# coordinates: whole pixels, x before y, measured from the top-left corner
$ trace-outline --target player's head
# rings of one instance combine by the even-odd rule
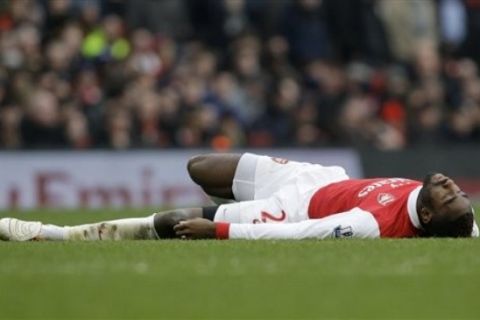
[[[473,210],[471,203],[466,194],[457,186],[453,180],[440,173],[432,173],[425,177],[422,188],[420,192],[417,204],[418,213],[420,221],[428,236],[447,237],[468,237],[471,235],[474,221]]]

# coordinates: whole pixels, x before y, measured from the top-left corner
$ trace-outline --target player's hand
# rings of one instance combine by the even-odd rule
[[[197,218],[188,220],[181,221],[176,225],[173,228],[177,236],[181,238],[192,239],[204,239],[215,238],[216,234],[216,228],[215,223],[209,220],[201,218]]]

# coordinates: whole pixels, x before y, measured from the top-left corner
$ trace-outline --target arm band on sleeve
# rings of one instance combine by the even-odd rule
[[[212,206],[210,207],[203,207],[202,210],[202,217],[209,220],[213,221],[218,208],[220,207],[218,206]]]

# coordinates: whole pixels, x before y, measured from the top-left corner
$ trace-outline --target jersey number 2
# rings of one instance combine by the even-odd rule
[[[275,216],[267,212],[263,211],[261,213],[261,219],[254,219],[253,222],[254,224],[261,223],[266,223],[270,221],[277,222],[281,222],[285,220],[286,218],[286,214],[284,210],[282,210],[280,216]]]

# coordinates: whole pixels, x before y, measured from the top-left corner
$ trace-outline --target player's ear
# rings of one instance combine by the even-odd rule
[[[419,219],[421,220],[422,224],[426,225],[427,224],[431,221],[433,216],[433,212],[432,211],[427,209],[427,208],[423,206],[420,210],[419,215]]]

